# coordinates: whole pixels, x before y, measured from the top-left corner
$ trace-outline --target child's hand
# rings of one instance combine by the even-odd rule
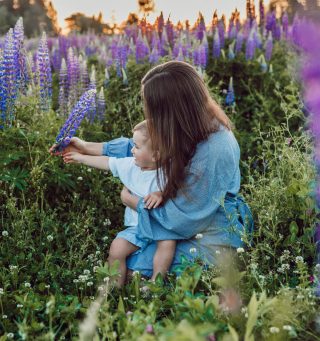
[[[161,204],[163,200],[162,194],[159,190],[159,192],[154,192],[149,194],[144,197],[144,201],[145,205],[144,207],[148,209],[156,208]]]
[[[76,152],[68,152],[63,154],[63,159],[65,163],[82,163],[83,161],[84,155],[80,153]]]

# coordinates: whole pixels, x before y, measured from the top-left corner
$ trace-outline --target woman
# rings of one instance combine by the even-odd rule
[[[250,210],[238,195],[240,184],[240,173],[239,166],[240,152],[238,144],[231,130],[231,124],[227,116],[211,97],[203,81],[193,67],[185,62],[171,61],[155,67],[148,72],[142,80],[142,93],[145,117],[147,121],[153,149],[158,151],[157,168],[161,168],[164,179],[158,173],[158,183],[163,193],[163,206],[150,210],[145,209],[143,199],[133,196],[125,187],[120,195],[124,204],[138,211],[138,230],[140,238],[150,242],[146,248],[138,250],[127,259],[127,267],[149,277],[152,273],[152,262],[157,240],[177,240],[176,253],[171,268],[180,264],[182,255],[191,259],[197,255],[209,264],[217,263],[216,254],[227,248],[236,248],[244,246],[243,240],[251,232],[253,225]],[[76,138],[71,141],[71,147],[83,153],[94,155],[105,155],[121,157],[130,156],[131,143],[129,139],[121,138],[105,143],[88,143]]]

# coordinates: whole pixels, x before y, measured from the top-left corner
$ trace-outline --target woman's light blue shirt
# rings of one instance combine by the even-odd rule
[[[243,234],[252,232],[253,225],[251,213],[247,205],[238,194],[240,187],[240,171],[239,167],[240,153],[239,146],[232,132],[223,128],[210,135],[208,139],[198,144],[195,154],[191,160],[184,190],[179,190],[176,197],[167,201],[163,206],[150,210],[145,209],[141,198],[137,207],[138,217],[138,235],[142,240],[150,242],[146,248],[138,251],[127,259],[127,264],[130,269],[136,270],[148,275],[152,274],[152,262],[157,240],[169,240],[173,239],[178,241],[176,253],[173,265],[179,264],[181,255],[191,258],[199,256],[209,263],[215,262],[215,252],[218,246],[243,247]],[[120,157],[130,156],[132,141],[123,137],[103,144],[103,151],[104,155]],[[203,238],[195,238],[196,234],[201,234]]]

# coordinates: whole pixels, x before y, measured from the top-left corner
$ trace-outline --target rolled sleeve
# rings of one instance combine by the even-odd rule
[[[132,155],[131,150],[133,146],[133,140],[125,137],[121,137],[116,139],[103,143],[102,155],[106,155],[107,156],[120,158],[127,157],[131,157]]]

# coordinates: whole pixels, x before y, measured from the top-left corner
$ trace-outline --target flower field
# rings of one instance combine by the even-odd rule
[[[138,23],[125,25],[117,35],[100,35],[89,34],[52,37],[25,38],[22,17],[0,41],[0,340],[188,340],[192,341],[213,340],[233,341],[242,340],[320,340],[320,257],[317,253],[319,201],[320,76],[319,72],[320,30],[316,24],[298,16],[291,18],[285,13],[278,17],[261,6],[257,18],[250,7],[244,22],[236,10],[228,20],[213,13],[212,23],[205,23],[201,13],[196,23],[174,24],[161,14],[153,24],[142,18]],[[104,142],[120,136],[131,136],[132,127],[144,118],[139,85],[143,76],[153,66],[168,60],[186,61],[195,66],[215,99],[224,109],[234,124],[234,131],[241,148],[242,194],[252,209],[255,223],[253,243],[246,248],[239,248],[234,257],[221,256],[220,266],[203,268],[199,259],[181,261],[180,276],[169,274],[166,280],[158,277],[155,283],[149,282],[138,273],[134,273],[132,281],[121,290],[114,288],[111,283],[117,275],[117,267],[109,268],[105,263],[111,241],[123,227],[124,208],[120,200],[121,183],[116,179],[100,171],[82,166],[66,165],[61,158],[49,154],[49,149],[55,142],[61,151],[73,135],[88,141]]]

